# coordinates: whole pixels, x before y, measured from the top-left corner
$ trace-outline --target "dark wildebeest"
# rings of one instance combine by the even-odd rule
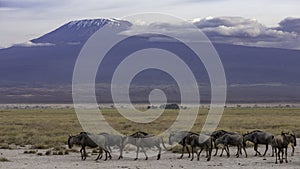
[[[287,149],[290,142],[288,137],[287,134],[282,132],[282,134],[274,137],[271,143],[272,147],[275,151],[275,157],[276,159],[275,164],[277,164],[277,155],[278,157],[278,161],[279,159],[280,163],[283,163],[283,156],[285,153],[285,162],[288,163],[287,154]],[[280,152],[282,155],[281,159],[280,157]]]
[[[214,131],[211,135],[211,136],[213,139],[214,145],[216,145],[215,143],[216,139],[217,139],[222,136],[226,134],[238,134],[236,133],[223,130],[216,130],[218,131]],[[215,146],[216,151],[215,152],[214,156],[216,156],[218,152],[218,146]],[[220,158],[223,154],[224,149],[222,149],[222,151],[220,155]]]
[[[197,153],[197,160],[199,160],[201,152],[204,150],[206,151],[206,155],[207,161],[210,161],[211,157],[212,150],[213,146],[213,141],[212,137],[207,135],[201,134],[189,134],[186,138],[187,143],[192,147],[192,155],[191,162],[194,158],[194,151],[196,147],[199,147],[200,149],[199,153],[195,152]]]
[[[197,135],[199,134],[188,131],[181,131],[177,132],[174,132],[170,133],[169,140],[169,144],[172,145],[175,143],[177,143],[181,145],[182,147],[182,152],[180,157],[179,158],[179,159],[183,158],[184,151],[185,147],[188,153],[188,158],[190,158],[190,152],[188,146],[189,145],[186,140],[186,137],[191,134],[195,134]]]
[[[123,146],[128,145],[126,144],[131,144],[137,147],[136,156],[135,160],[139,159],[138,158],[139,150],[141,148],[146,158],[144,159],[148,161],[148,157],[144,148],[146,147],[150,148],[155,147],[157,147],[159,151],[157,156],[157,160],[159,160],[161,156],[161,149],[160,145],[161,143],[166,150],[165,143],[164,145],[163,139],[162,137],[158,137],[156,136],[150,135],[144,132],[137,132],[133,134],[124,138],[123,141]]]
[[[86,151],[85,147],[96,148],[98,147],[99,149],[99,154],[96,160],[98,160],[102,158],[103,151],[105,151],[105,155],[106,155],[105,161],[107,160],[108,154],[110,159],[111,157],[111,155],[109,151],[107,150],[106,139],[104,136],[100,135],[91,134],[91,133],[82,132],[78,135],[74,136],[69,136],[68,143],[69,148],[73,148],[72,147],[74,144],[82,146],[80,151],[82,160],[85,160],[86,158]]]
[[[111,134],[105,133],[101,133],[98,135],[102,135],[105,136],[106,140],[107,147],[111,153],[112,151],[110,147],[111,146],[118,146],[119,150],[120,150],[120,154],[118,159],[124,158],[123,157],[123,140],[122,136],[118,135]]]
[[[265,156],[268,150],[268,145],[271,144],[272,141],[274,137],[272,134],[258,130],[256,130],[249,133],[243,135],[244,137],[244,142],[249,141],[255,144],[254,145],[255,156],[260,155],[262,154],[257,150],[258,148],[258,144],[262,144],[266,145],[266,148],[264,153],[263,156]]]
[[[239,134],[225,134],[217,139],[216,139],[215,143],[216,145],[214,146],[218,146],[219,144],[223,144],[224,146],[224,148],[227,153],[227,157],[230,157],[229,148],[229,146],[237,146],[237,152],[236,156],[238,158],[241,154],[242,156],[242,151],[241,151],[243,148],[246,157],[247,159],[247,154],[244,143],[243,136]]]

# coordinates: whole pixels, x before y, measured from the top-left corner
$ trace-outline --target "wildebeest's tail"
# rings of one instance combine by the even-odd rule
[[[211,151],[214,147],[216,145],[214,144],[214,140],[211,136],[210,138],[210,145],[211,149],[210,147]]]
[[[246,139],[245,141],[244,136],[242,139],[243,147],[246,148],[247,144],[246,143]]]

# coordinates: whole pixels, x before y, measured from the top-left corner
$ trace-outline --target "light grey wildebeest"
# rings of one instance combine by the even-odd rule
[[[275,164],[279,163],[277,161],[277,156],[280,163],[283,163],[283,156],[285,153],[285,162],[288,163],[287,154],[287,149],[290,142],[289,138],[288,138],[287,134],[282,132],[282,134],[280,135],[275,136],[272,141],[271,143],[272,147],[275,151],[275,157],[276,159]],[[280,152],[282,155],[281,159],[280,157]]]
[[[251,132],[243,135],[244,137],[244,142],[249,141],[255,144],[254,145],[255,156],[260,155],[262,154],[258,151],[258,144],[262,144],[266,145],[266,148],[264,153],[263,156],[265,156],[268,150],[268,145],[271,144],[272,141],[274,137],[271,133],[264,132],[259,130],[255,130]]]
[[[196,151],[197,155],[197,160],[199,160],[201,152],[204,150],[206,151],[206,155],[207,161],[210,161],[211,157],[212,150],[213,146],[213,141],[212,137],[204,134],[191,134],[186,137],[186,138],[187,143],[192,147],[192,155],[191,162],[194,158],[194,151],[196,147],[199,147],[200,149],[198,154]]]
[[[175,143],[177,143],[181,145],[182,147],[182,152],[180,157],[178,158],[181,159],[183,158],[184,151],[185,147],[188,153],[188,158],[190,158],[190,154],[191,156],[188,146],[189,144],[186,139],[187,136],[193,134],[198,135],[198,134],[193,132],[187,131],[181,131],[177,132],[174,132],[170,133],[169,140],[169,144],[172,145]]]
[[[230,157],[229,148],[229,146],[237,146],[237,151],[236,155],[237,159],[241,154],[242,156],[242,149],[244,150],[245,156],[247,159],[247,154],[244,143],[243,136],[239,134],[225,134],[214,141],[217,147],[219,144],[223,144],[224,146],[224,148],[227,153],[227,157]]]
[[[295,147],[297,146],[296,136],[295,133],[291,133],[287,135],[288,140],[291,145],[292,149],[291,157],[292,156],[294,156]]]
[[[119,158],[118,159],[124,158],[123,157],[123,140],[122,136],[113,134],[103,133],[99,133],[99,135],[101,135],[105,136],[106,140],[107,147],[110,152],[112,152],[111,148],[109,147],[112,146],[117,146],[119,148],[120,152]]]
[[[212,140],[213,138],[214,146],[215,144],[216,139],[217,139],[222,136],[226,134],[238,134],[234,132],[231,132],[223,130],[216,130],[218,131],[213,131],[215,132],[211,133]],[[215,152],[214,156],[216,156],[218,152],[218,146],[215,146],[216,151]],[[220,155],[220,158],[223,154],[224,149],[222,149],[222,151]]]
[[[85,132],[81,132],[79,135],[73,136],[69,136],[68,143],[69,148],[73,148],[72,147],[74,144],[82,146],[80,151],[82,160],[85,160],[86,158],[86,147],[97,148],[98,146],[99,150],[99,154],[97,158],[96,157],[96,161],[102,158],[103,151],[105,151],[105,155],[106,155],[105,161],[106,161],[108,157],[108,155],[111,160],[111,155],[109,151],[107,149],[106,138],[102,135],[97,135]]]
[[[157,156],[157,160],[159,160],[161,157],[161,148],[160,144],[162,144],[165,149],[167,149],[163,141],[163,138],[161,137],[150,135],[144,132],[137,132],[133,134],[124,138],[123,141],[123,146],[129,144],[133,145],[137,147],[136,156],[135,160],[139,159],[138,158],[139,151],[140,147],[146,158],[144,159],[148,161],[148,157],[144,148],[146,147],[148,148],[157,147],[159,151]]]

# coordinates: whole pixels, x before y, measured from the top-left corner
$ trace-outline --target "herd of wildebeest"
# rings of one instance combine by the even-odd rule
[[[212,154],[212,150],[216,149],[214,156],[218,155],[218,149],[222,148],[220,155],[222,157],[224,149],[228,158],[230,155],[229,146],[236,146],[237,148],[236,156],[238,159],[244,150],[244,155],[247,159],[246,144],[248,142],[252,142],[254,145],[255,156],[265,156],[268,150],[270,144],[272,148],[272,157],[275,153],[275,163],[283,163],[284,159],[287,164],[288,162],[288,154],[287,150],[290,144],[292,148],[291,156],[293,156],[296,143],[296,137],[294,133],[285,133],[283,132],[279,135],[275,136],[270,133],[257,130],[243,134],[221,130],[217,130],[209,134],[200,134],[188,131],[171,132],[169,136],[169,144],[172,145],[176,143],[182,146],[182,150],[180,158],[183,158],[185,148],[189,158],[194,159],[194,153],[197,154],[198,161],[201,153],[204,149],[206,152],[206,157],[207,161],[210,161]],[[144,148],[158,147],[157,161],[161,158],[161,145],[167,150],[162,137],[160,136],[155,136],[142,131],[138,131],[131,135],[127,136],[123,136],[105,133],[95,134],[84,132],[74,136],[69,136],[68,143],[69,148],[71,148],[75,145],[81,146],[80,152],[82,160],[85,160],[87,156],[86,151],[86,147],[95,148],[99,148],[99,154],[96,160],[102,159],[103,150],[105,153],[105,161],[109,158],[111,159],[111,146],[118,146],[120,152],[119,159],[123,158],[123,150],[126,145],[129,144],[136,146],[136,156],[135,160],[137,160],[140,149],[143,151],[147,161],[148,157]],[[258,144],[266,145],[266,149],[262,155],[258,150]],[[191,146],[191,154],[190,152],[190,148]]]

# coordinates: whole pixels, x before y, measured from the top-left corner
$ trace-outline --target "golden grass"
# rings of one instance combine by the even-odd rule
[[[46,148],[65,145],[69,134],[76,134],[83,130],[82,129],[77,119],[76,114],[73,109],[47,109],[39,110],[35,109],[31,110],[26,110],[19,109],[15,110],[4,110],[0,111],[0,134],[1,132],[0,141],[1,145],[6,148],[8,144],[26,145],[30,144],[37,148]],[[242,133],[256,129],[258,129],[270,132],[274,134],[278,134],[282,131],[294,131],[299,138],[300,134],[300,109],[296,108],[226,108],[224,112],[220,123],[218,129],[222,129]],[[117,130],[125,134],[129,134],[140,130],[154,134],[156,134],[168,128],[175,120],[178,114],[177,110],[167,110],[156,121],[146,124],[138,124],[130,121],[124,118],[114,109],[103,109],[102,112],[106,120]],[[200,109],[196,122],[192,130],[199,132],[206,118],[208,109]]]

